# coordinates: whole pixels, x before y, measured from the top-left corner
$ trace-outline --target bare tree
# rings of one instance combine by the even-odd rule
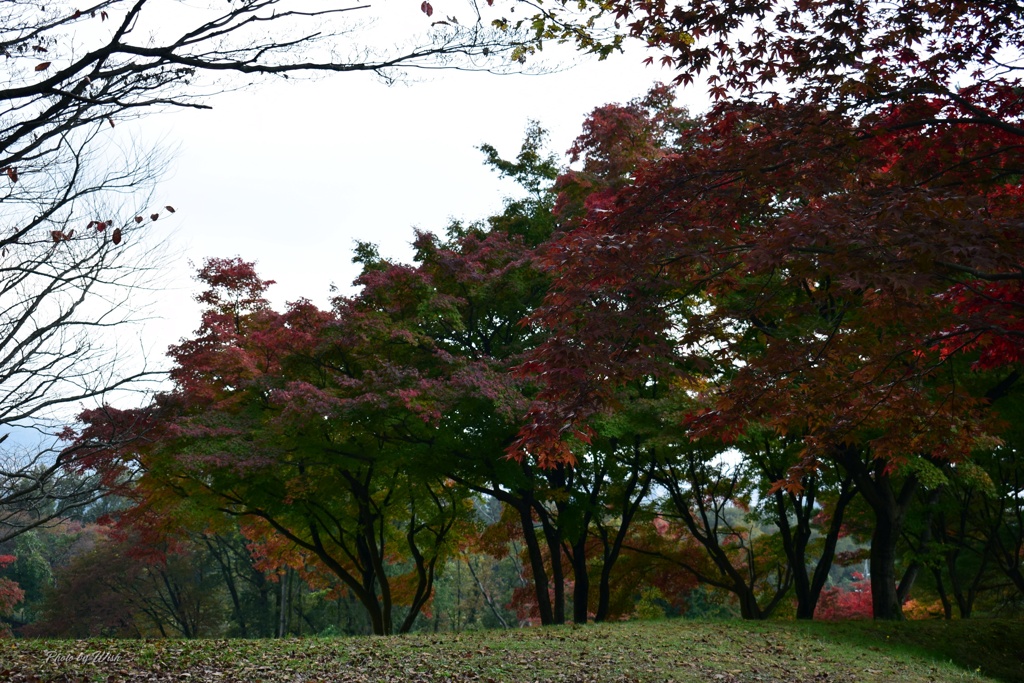
[[[120,155],[96,144],[100,128],[72,132],[29,172],[10,179],[0,197],[0,471],[0,542],[94,502],[102,492],[101,478],[76,466],[76,454],[62,452],[58,434],[81,404],[158,377],[158,372],[146,367],[145,355],[125,346],[131,322],[139,320],[138,292],[158,269],[162,254],[152,240],[143,239],[157,212],[146,218],[138,213],[166,161],[157,153],[139,154],[134,147]]]
[[[378,50],[352,43],[359,34],[351,19],[369,6],[320,0],[102,0],[80,7],[64,2],[5,0],[0,24],[0,202],[0,542],[97,500],[102,479],[78,466],[76,452],[62,451],[54,438],[55,426],[85,401],[95,401],[158,374],[111,340],[122,339],[125,324],[139,317],[134,295],[154,271],[159,255],[144,238],[152,223],[174,207],[150,208],[148,195],[167,161],[130,143],[123,152],[115,147],[119,123],[155,110],[177,107],[206,108],[211,96],[247,85],[260,76],[368,71],[393,79],[396,69],[425,68],[503,69],[512,62],[517,46],[508,34],[490,30],[478,19],[464,27],[453,17],[433,22],[421,44]],[[37,445],[16,437],[28,428],[41,434]]]
[[[4,81],[0,88],[0,167],[9,171],[46,159],[71,131],[97,123],[115,123],[119,118],[158,106],[207,107],[206,97],[226,88],[239,87],[218,76],[285,75],[299,73],[369,71],[387,76],[397,69],[420,68],[500,69],[520,50],[510,34],[485,27],[480,21],[462,27],[454,16],[433,22],[423,45],[380,51],[354,45],[348,17],[370,6],[323,0],[102,0],[82,10],[63,2],[44,4],[29,0],[6,0],[0,27],[0,52],[6,56]]]

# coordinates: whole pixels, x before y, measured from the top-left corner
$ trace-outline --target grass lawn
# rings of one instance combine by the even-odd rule
[[[1024,621],[924,621],[897,623],[700,622],[675,620],[416,636],[266,640],[93,640],[87,641],[7,640],[0,643],[0,682],[168,681],[309,683],[324,681],[435,683],[443,681],[504,682],[677,682],[743,683],[765,681],[834,682],[859,681],[939,682],[956,681],[1024,681]]]

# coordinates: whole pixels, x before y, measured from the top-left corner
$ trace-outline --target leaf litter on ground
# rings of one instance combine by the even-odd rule
[[[879,623],[713,622],[672,620],[664,621],[385,637],[295,638],[269,640],[7,640],[0,644],[0,682],[43,683],[213,681],[221,683],[531,683],[756,683],[782,681],[801,683],[854,683],[872,681],[939,683],[955,681],[1024,681],[1024,654],[1013,644],[1024,642],[1024,623],[1012,621],[979,621]]]

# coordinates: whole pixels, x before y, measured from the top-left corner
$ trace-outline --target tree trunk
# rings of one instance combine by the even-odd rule
[[[535,530],[532,513],[532,507],[529,501],[517,501],[515,506],[520,514],[520,521],[531,566],[538,610],[542,625],[550,625],[554,623],[553,611],[550,599],[548,578],[540,547]]]
[[[841,533],[845,509],[857,494],[857,490],[850,480],[844,480],[841,486],[841,491],[834,510],[829,528],[825,538],[825,544],[811,580],[809,593],[806,597],[805,610],[810,610],[808,618],[812,618],[822,591],[828,580],[830,569],[834,559],[836,548]]]
[[[944,619],[948,621],[952,619],[952,604],[942,578],[942,573],[937,567],[933,567],[932,570],[934,579],[936,583],[936,589],[943,607],[943,613]]]
[[[290,569],[286,569],[284,574],[280,579],[280,591],[278,604],[279,606],[279,622],[277,632],[278,638],[284,638],[287,634],[288,598],[288,581],[290,574]]]
[[[573,546],[573,562],[574,584],[573,601],[573,623],[578,624],[586,624],[588,619],[589,583],[589,578],[585,548],[586,540],[585,536]]]
[[[744,584],[742,586],[738,585],[734,587],[734,591],[739,600],[741,613],[741,618],[748,620],[761,620],[766,618],[758,604],[755,593]]]
[[[542,527],[549,550],[551,566],[551,581],[553,590],[552,623],[558,625],[565,623],[565,575],[562,563],[561,535],[552,523],[544,515],[543,511],[540,511]]]
[[[607,620],[610,609],[610,584],[612,569],[620,554],[630,524],[636,508],[634,507],[628,518],[623,518],[615,538],[609,547],[606,536],[602,534],[605,548],[598,589],[598,603],[594,621],[601,622]]]
[[[613,568],[619,557],[631,524],[650,488],[651,478],[650,466],[655,460],[655,452],[650,448],[643,456],[640,447],[640,439],[636,437],[633,446],[633,459],[623,498],[623,503],[618,526],[614,539],[609,543],[607,531],[598,518],[598,527],[603,549],[603,559],[598,590],[598,601],[594,622],[602,622],[607,619],[610,609],[610,581]]]
[[[837,455],[837,459],[852,477],[864,499],[872,509],[875,519],[869,558],[871,580],[873,617],[877,620],[903,620],[903,615],[897,587],[896,564],[896,549],[904,523],[906,513],[913,501],[919,481],[914,473],[907,475],[897,493],[894,489],[895,483],[888,471],[886,462],[876,459],[867,464],[859,449],[847,446]]]
[[[875,509],[875,528],[872,536],[869,562],[871,577],[872,601],[873,617],[878,620],[903,620],[903,615],[897,589],[897,580],[895,567],[896,555],[896,546],[903,519],[897,515],[895,510]]]

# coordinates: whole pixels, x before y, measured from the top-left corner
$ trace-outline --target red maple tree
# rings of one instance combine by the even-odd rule
[[[552,332],[526,367],[543,378],[546,387],[516,448],[549,464],[572,458],[565,435],[590,438],[589,418],[612,405],[619,387],[644,377],[680,378],[682,387],[702,384],[703,407],[687,418],[692,435],[732,440],[752,421],[804,439],[803,459],[782,485],[799,486],[800,475],[827,458],[846,468],[877,515],[872,572],[876,616],[899,616],[893,553],[903,516],[926,469],[965,457],[990,434],[985,396],[967,390],[954,358],[989,347],[1019,348],[1019,312],[999,299],[983,299],[978,280],[1019,282],[1022,233],[1017,132],[993,125],[941,125],[922,123],[970,116],[970,107],[937,99],[919,99],[856,118],[817,105],[747,102],[718,104],[696,127],[683,131],[671,152],[639,164],[622,187],[589,203],[586,215],[544,257],[556,282],[536,320]]]

